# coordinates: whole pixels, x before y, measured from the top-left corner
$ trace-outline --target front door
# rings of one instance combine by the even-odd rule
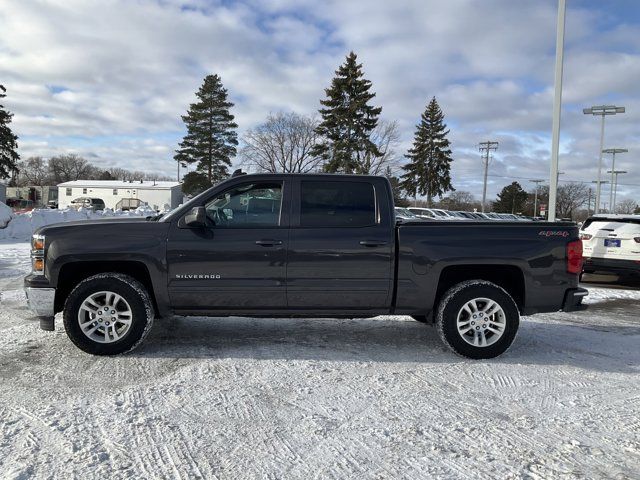
[[[282,213],[287,181],[257,181],[236,185],[206,201],[207,227],[189,228],[180,221],[172,226],[167,245],[167,256],[169,275],[168,287],[172,305],[175,310],[207,310],[278,309],[286,307],[286,256],[288,241],[288,216]]]

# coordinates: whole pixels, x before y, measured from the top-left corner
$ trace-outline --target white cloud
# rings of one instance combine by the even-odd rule
[[[0,17],[0,80],[8,89],[7,105],[15,113],[14,126],[23,156],[38,154],[48,156],[70,150],[93,157],[94,162],[173,174],[175,165],[171,158],[183,128],[181,118],[206,74],[219,73],[237,106],[233,109],[242,130],[253,126],[273,110],[293,110],[304,113],[315,112],[333,73],[350,49],[357,52],[386,118],[398,120],[406,148],[412,140],[414,126],[429,99],[435,94],[446,113],[455,149],[454,185],[480,195],[481,167],[476,143],[489,138],[501,141],[491,172],[490,196],[515,177],[532,178],[548,178],[556,9],[556,0],[533,2],[455,0],[447,2],[417,0],[389,1],[336,1],[250,0],[238,3],[209,1],[68,1],[5,0]],[[616,23],[615,12],[568,4],[561,167],[568,171],[564,178],[589,181],[595,177],[599,129],[597,119],[582,115],[581,107],[610,101],[627,106],[627,114],[607,119],[607,146],[623,146],[631,150],[619,165],[630,171],[623,182],[640,185],[635,159],[640,147],[640,94],[635,83],[640,74],[640,26],[631,19]],[[640,187],[629,185],[622,194],[640,197]]]

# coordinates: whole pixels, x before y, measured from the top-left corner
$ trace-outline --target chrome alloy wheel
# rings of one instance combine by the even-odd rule
[[[98,343],[112,343],[117,341],[124,337],[128,332],[131,326],[133,317],[132,310],[129,304],[122,296],[110,291],[100,291],[91,294],[83,301],[78,312],[78,322],[82,332],[91,340]]]
[[[491,345],[498,341],[503,334],[506,328],[506,316],[501,306],[496,302],[487,298],[475,298],[465,303],[459,311],[457,315],[457,330],[460,336],[469,344],[478,347],[486,347]]]

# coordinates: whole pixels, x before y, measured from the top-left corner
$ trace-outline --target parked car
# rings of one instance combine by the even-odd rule
[[[436,219],[437,217],[434,212],[430,209],[421,207],[407,207],[407,211],[408,210],[413,213],[417,216],[421,218],[432,219]]]
[[[598,272],[625,275],[640,275],[640,215],[618,215],[606,214],[589,217],[583,224],[580,233],[583,244],[584,265],[583,269],[584,273],[591,273]]]
[[[50,200],[47,204],[47,208],[52,209],[57,209],[58,207],[58,201],[54,200]]]
[[[419,321],[436,323],[441,340],[453,351],[470,358],[492,358],[506,351],[516,336],[521,314],[578,310],[587,291],[577,285],[582,266],[582,246],[575,223],[495,224],[488,222],[394,222],[392,186],[385,177],[349,175],[293,174],[261,174],[231,177],[169,213],[148,218],[118,218],[54,224],[39,228],[32,237],[32,273],[24,279],[29,306],[40,318],[41,329],[54,330],[54,314],[62,311],[66,334],[77,347],[92,354],[111,355],[133,350],[144,338],[156,317],[165,318],[172,315],[276,317],[371,317],[383,314],[410,315]]]
[[[406,208],[400,207],[394,207],[394,211],[395,213],[396,219],[407,220],[416,220],[420,219],[420,217]]]
[[[103,210],[105,209],[105,204],[103,200],[98,198],[80,197],[75,199],[70,203],[70,207],[77,209],[82,208],[89,209],[94,211]]]
[[[31,200],[19,198],[6,198],[6,205],[10,207],[15,213],[26,213],[32,211],[35,207],[35,203]]]

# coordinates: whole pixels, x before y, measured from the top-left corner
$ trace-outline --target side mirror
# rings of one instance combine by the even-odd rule
[[[191,210],[184,218],[185,225],[189,227],[206,227],[206,212],[204,207],[200,206],[198,207],[193,207]]]

